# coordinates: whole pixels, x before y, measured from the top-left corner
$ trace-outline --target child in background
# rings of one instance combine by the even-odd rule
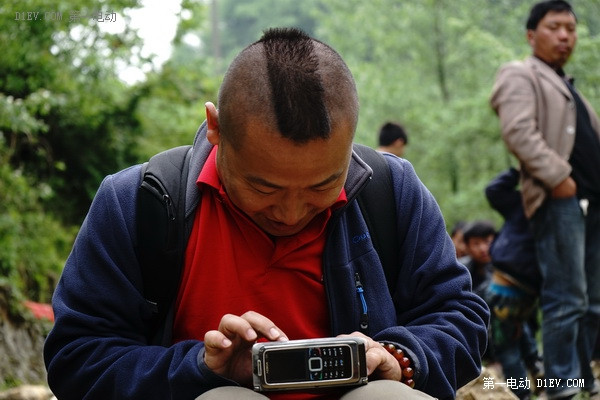
[[[491,222],[483,220],[477,220],[466,225],[463,232],[463,238],[465,245],[466,256],[460,258],[459,261],[467,267],[471,274],[473,291],[483,298],[485,291],[491,280],[493,269],[490,254],[490,246],[494,239],[497,231]]]

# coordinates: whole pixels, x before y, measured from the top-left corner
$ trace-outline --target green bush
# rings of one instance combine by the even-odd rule
[[[32,180],[6,164],[0,164],[0,204],[2,208],[0,214],[0,276],[6,277],[26,298],[40,302],[49,302],[53,291],[73,241],[76,229],[63,227],[56,219],[44,212],[40,205],[40,198],[48,194],[51,189],[43,184],[37,184]]]

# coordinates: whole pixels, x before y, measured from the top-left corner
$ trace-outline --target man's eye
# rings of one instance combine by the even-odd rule
[[[254,190],[260,194],[265,195],[270,195],[275,193],[277,191],[270,189],[260,189],[256,187],[253,187]]]
[[[313,188],[313,191],[318,192],[326,192],[333,189],[332,187],[316,187],[318,188]]]

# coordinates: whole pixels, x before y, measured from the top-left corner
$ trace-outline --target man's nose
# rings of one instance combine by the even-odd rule
[[[300,222],[305,217],[307,208],[303,199],[297,195],[290,194],[284,197],[275,208],[274,215],[277,221],[287,225],[292,226]]]
[[[567,40],[569,38],[570,32],[566,27],[562,27],[558,29],[558,35],[559,39],[563,40]]]

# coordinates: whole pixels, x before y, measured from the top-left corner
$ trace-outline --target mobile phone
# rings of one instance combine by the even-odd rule
[[[257,343],[252,347],[253,381],[254,390],[259,391],[291,390],[366,384],[368,381],[366,365],[366,340],[359,337],[350,337],[338,338],[327,338]]]

